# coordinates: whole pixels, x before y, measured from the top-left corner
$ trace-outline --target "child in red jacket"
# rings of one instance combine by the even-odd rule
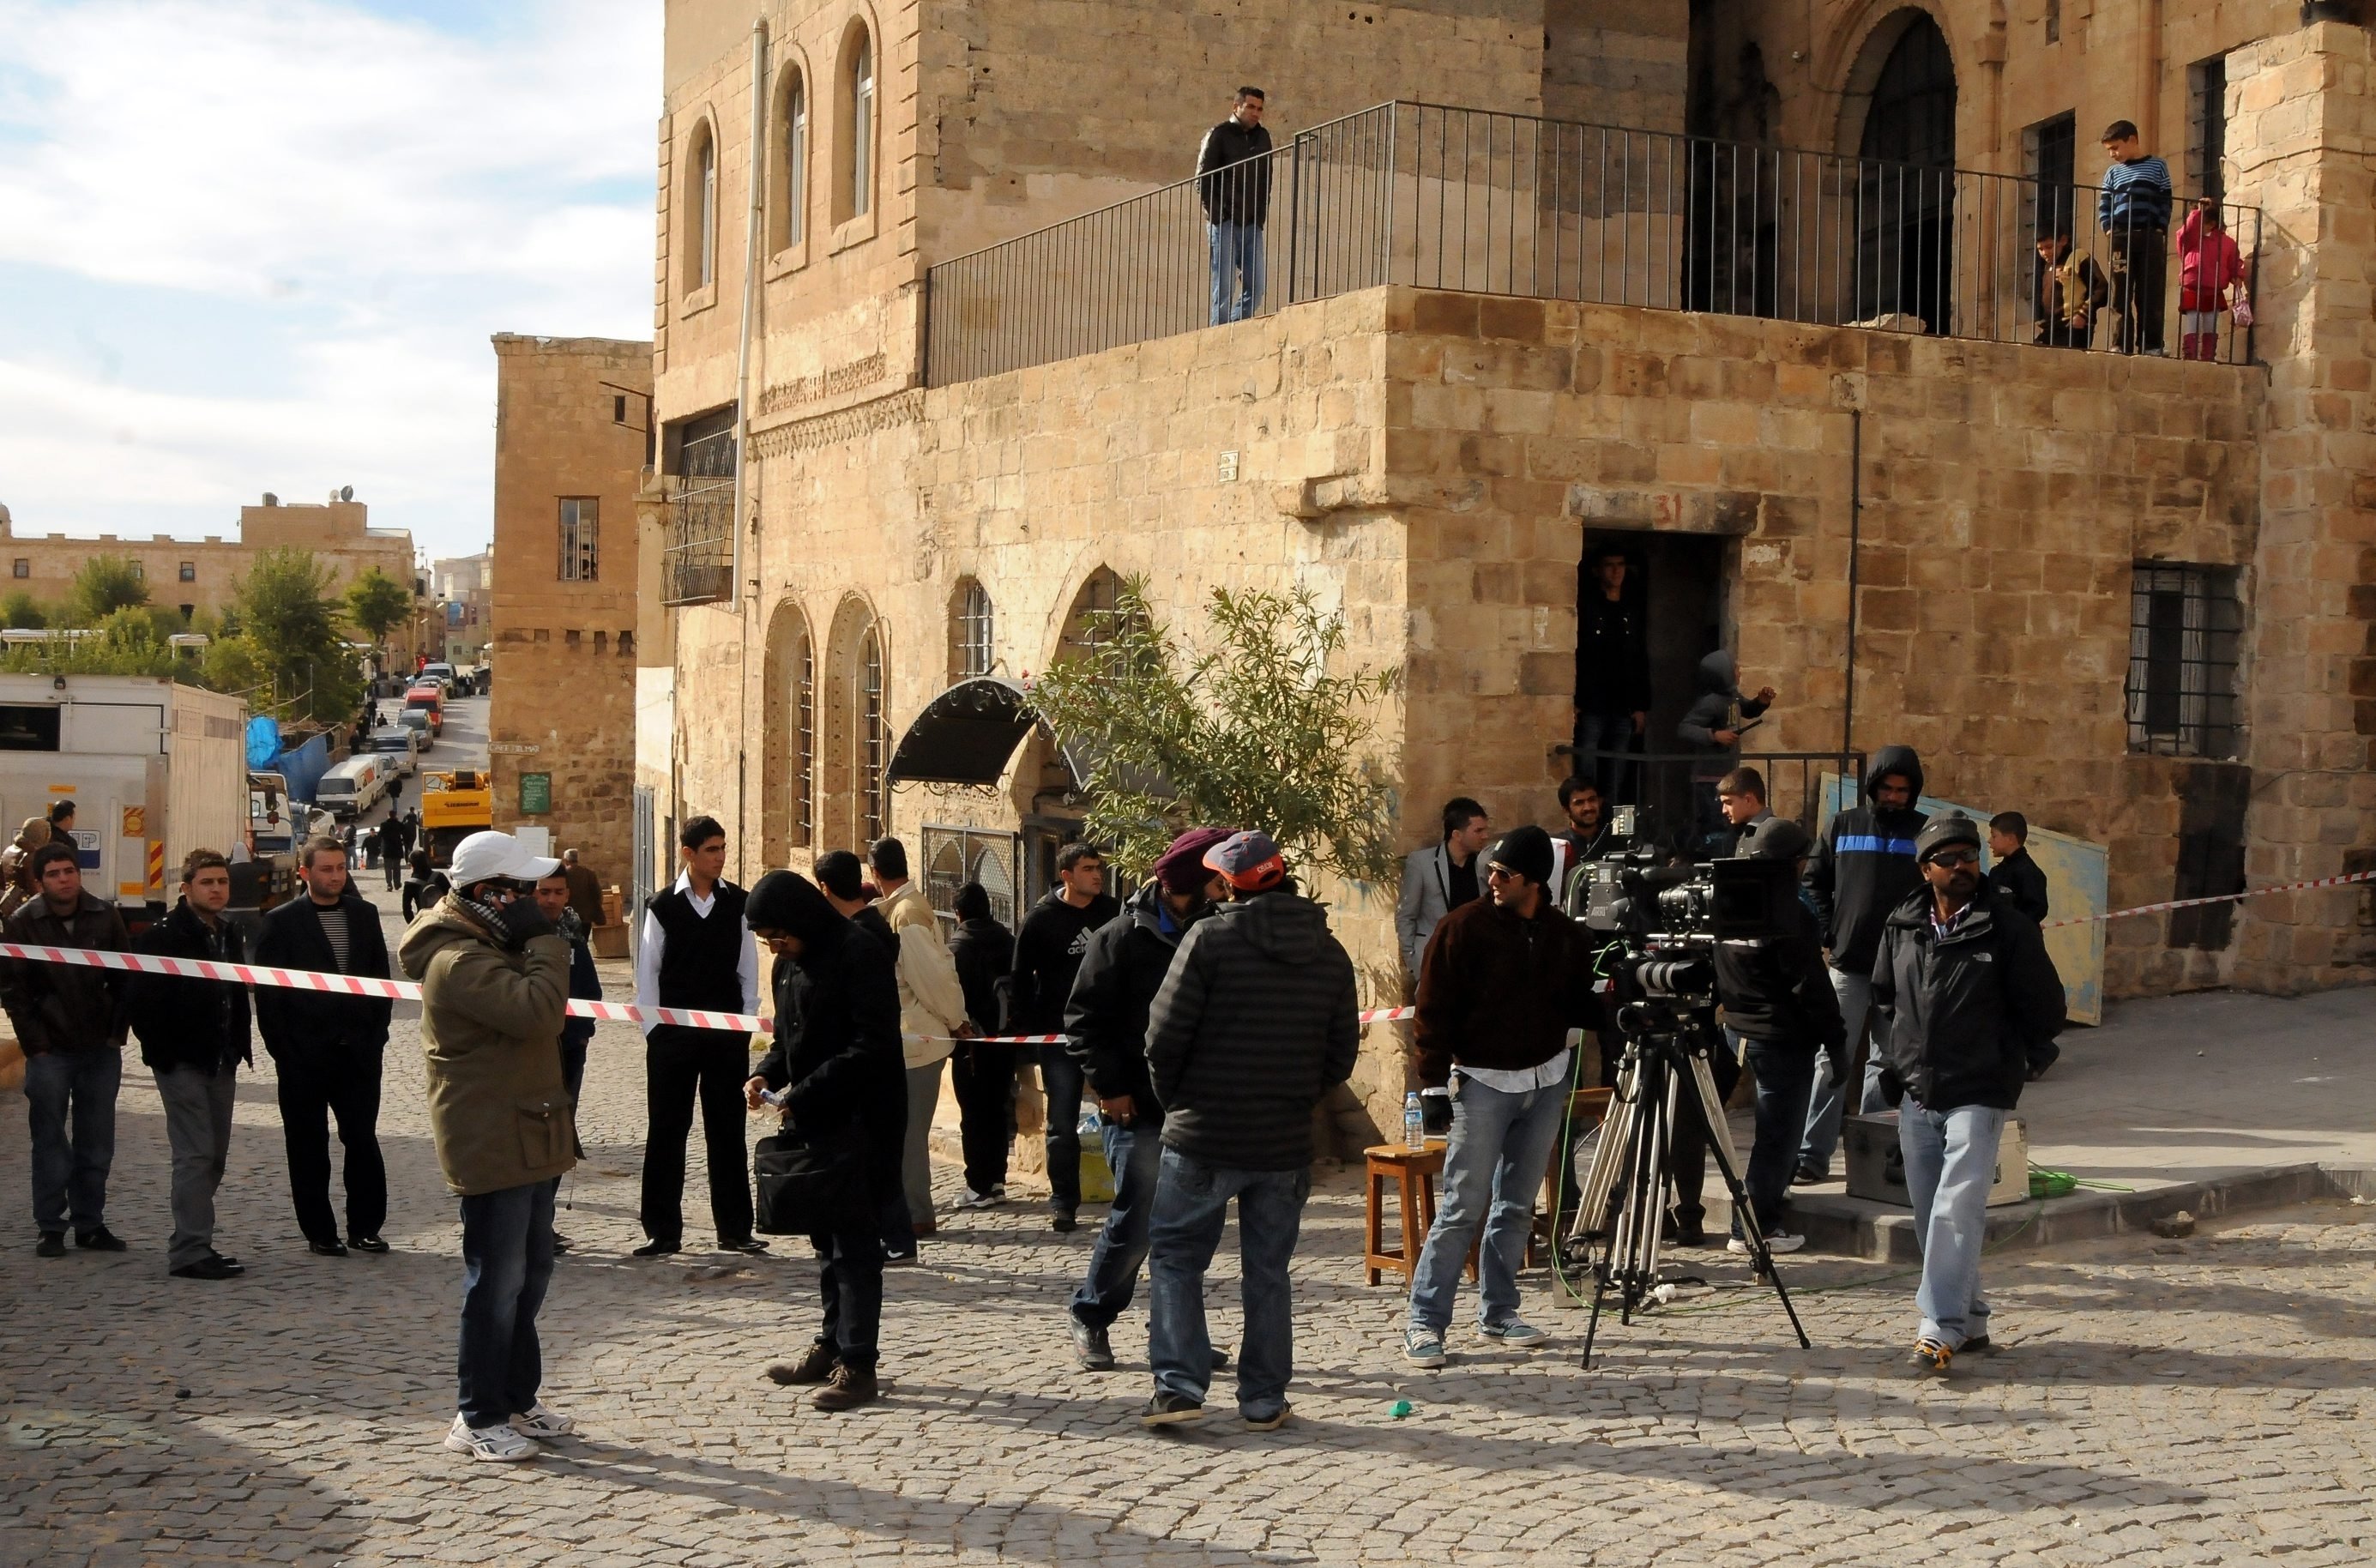
[[[2225,230],[2218,206],[2206,196],[2195,202],[2174,239],[2180,261],[2180,358],[2207,361],[2218,359],[2218,314],[2233,305],[2239,326],[2250,325],[2250,307],[2243,292],[2243,264],[2237,243]]]

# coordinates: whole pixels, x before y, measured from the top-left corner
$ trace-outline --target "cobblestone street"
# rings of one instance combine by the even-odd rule
[[[548,1396],[584,1426],[534,1466],[477,1466],[438,1445],[451,1409],[458,1232],[427,1144],[415,1028],[401,1016],[389,1049],[384,1133],[395,1196],[388,1257],[308,1257],[291,1221],[268,1069],[244,1077],[220,1240],[251,1272],[225,1285],[167,1278],[164,1126],[146,1074],[126,1071],[110,1217],[134,1251],[37,1262],[21,1221],[27,1178],[21,1099],[7,1096],[0,1154],[10,1337],[0,1465],[0,1562],[54,1565],[273,1562],[732,1564],[861,1561],[1247,1563],[1455,1562],[2361,1563],[2376,1545],[2370,1383],[2376,1367],[2376,1231],[2347,1204],[2258,1219],[2191,1240],[2014,1253],[1991,1266],[2001,1352],[1964,1359],[1947,1386],[1910,1380],[1899,1364],[1912,1328],[1910,1279],[1859,1289],[1876,1265],[1810,1260],[1791,1270],[1816,1349],[1797,1351],[1768,1295],[1606,1333],[1604,1366],[1577,1368],[1584,1317],[1532,1291],[1527,1310],[1557,1336],[1543,1352],[1490,1350],[1455,1329],[1452,1367],[1426,1374],[1400,1363],[1398,1293],[1360,1284],[1358,1182],[1337,1172],[1314,1198],[1298,1265],[1300,1336],[1295,1420],[1271,1435],[1243,1431],[1223,1384],[1201,1430],[1143,1432],[1144,1313],[1118,1325],[1119,1372],[1075,1371],[1058,1316],[1091,1235],[1054,1236],[1030,1206],[948,1218],[919,1266],[889,1274],[883,1404],[827,1417],[759,1375],[766,1361],[805,1346],[815,1320],[814,1270],[797,1245],[707,1279],[719,1258],[631,1262],[643,1079],[634,1032],[605,1026],[589,1076],[586,1163],[564,1184],[561,1226],[579,1249],[561,1265],[545,1314]],[[1215,1284],[1217,1336],[1234,1325],[1234,1273]],[[688,1230],[707,1232],[697,1172]]]

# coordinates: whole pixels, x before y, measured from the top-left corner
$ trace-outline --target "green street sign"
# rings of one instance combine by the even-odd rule
[[[522,773],[519,778],[519,810],[522,814],[549,814],[552,807],[552,777],[549,772]]]

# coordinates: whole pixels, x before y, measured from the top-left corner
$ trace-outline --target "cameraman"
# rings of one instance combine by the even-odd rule
[[[1587,933],[1563,916],[1548,894],[1553,859],[1550,837],[1529,825],[1510,832],[1484,856],[1490,897],[1455,908],[1437,926],[1422,956],[1417,1001],[1416,1068],[1421,1085],[1441,1087],[1458,1074],[1439,1207],[1413,1275],[1403,1355],[1414,1367],[1441,1367],[1460,1272],[1482,1224],[1480,1333],[1490,1341],[1524,1348],[1540,1344],[1549,1336],[1518,1317],[1518,1281],[1534,1206],[1568,1104],[1572,1033],[1598,1021]]]
[[[2065,1024],[2065,990],[2036,924],[1979,873],[1980,828],[1967,817],[1942,816],[1924,826],[1914,849],[1924,885],[1898,904],[1884,925],[1871,975],[1873,1004],[1888,1023],[1880,1087],[1899,1111],[1899,1140],[1924,1263],[1916,1303],[1921,1322],[1911,1360],[1922,1371],[1944,1376],[1957,1350],[1990,1348],[1989,1307],[1978,1289],[1986,1208],[2004,1121],[2017,1103],[2024,1082],[2054,1058],[2054,1038]]]
[[[1755,1134],[1743,1182],[1760,1230],[1772,1253],[1788,1253],[1803,1246],[1804,1237],[1784,1229],[1783,1207],[1811,1094],[1818,1052],[1837,1063],[1846,1052],[1846,1030],[1823,956],[1821,936],[1812,913],[1795,895],[1795,885],[1812,845],[1808,835],[1794,821],[1767,815],[1744,834],[1739,856],[1788,865],[1794,894],[1784,902],[1782,929],[1761,940],[1719,942],[1714,955],[1717,996],[1724,1009],[1729,1041],[1740,1045],[1755,1082]],[[1750,1252],[1737,1214],[1728,1251],[1739,1255]]]

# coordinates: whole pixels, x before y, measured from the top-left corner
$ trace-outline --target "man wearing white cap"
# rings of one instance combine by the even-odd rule
[[[552,1218],[557,1179],[575,1164],[573,1106],[564,1081],[558,1039],[566,1004],[570,951],[531,897],[535,884],[559,868],[554,860],[530,856],[513,836],[487,830],[463,838],[452,856],[452,891],[408,931],[398,952],[402,972],[421,983],[430,1121],[442,1173],[460,1201],[465,1283],[458,1360],[459,1409],[445,1445],[480,1459],[515,1461],[536,1456],[534,1438],[567,1435],[575,1424],[541,1403],[541,1350],[534,1323],[552,1271]]]

